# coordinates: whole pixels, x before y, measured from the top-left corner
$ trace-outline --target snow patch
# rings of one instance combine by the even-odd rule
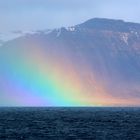
[[[133,33],[138,39],[140,37],[140,33],[135,31],[131,31],[132,35]]]
[[[127,33],[122,33],[121,36],[121,40],[125,42],[125,44],[129,45],[128,44],[128,42],[129,34]]]
[[[135,32],[136,37],[139,38],[139,36],[138,32]]]
[[[72,32],[76,31],[75,30],[75,27],[67,27],[66,30]]]

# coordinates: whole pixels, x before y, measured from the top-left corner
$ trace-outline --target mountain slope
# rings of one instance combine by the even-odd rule
[[[64,105],[68,106],[83,105],[99,105],[134,106],[140,105],[140,28],[140,24],[125,22],[121,20],[101,19],[95,18],[73,27],[56,29],[48,33],[44,32],[40,32],[15,39],[6,43],[1,47],[0,58],[0,64],[1,68],[0,73],[1,78],[0,82],[1,98],[4,101],[9,101],[11,105],[54,105],[58,106]],[[9,95],[12,97],[9,99]]]

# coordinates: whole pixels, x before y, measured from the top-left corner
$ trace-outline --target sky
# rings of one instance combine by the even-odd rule
[[[0,29],[0,33],[6,32],[10,32],[20,30],[24,31],[49,29],[56,28],[64,26],[70,26],[81,23],[91,18],[97,17],[101,18],[122,19],[126,21],[136,22],[140,22],[140,16],[137,15],[140,13],[140,0],[0,0],[0,22],[1,20]]]

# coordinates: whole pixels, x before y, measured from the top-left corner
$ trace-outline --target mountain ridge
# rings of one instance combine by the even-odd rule
[[[78,25],[66,28],[64,27],[57,29],[55,29],[47,33],[45,32],[39,32],[34,34],[30,34],[7,42],[1,47],[0,58],[0,68],[1,66],[0,76],[3,77],[3,82],[7,79],[11,80],[10,87],[15,87],[12,93],[21,94],[17,89],[27,88],[28,95],[32,91],[39,91],[42,97],[45,93],[47,96],[45,100],[49,98],[58,105],[59,100],[55,98],[53,99],[48,91],[47,78],[46,76],[51,77],[51,81],[56,80],[57,86],[61,83],[60,87],[62,89],[61,93],[55,84],[51,86],[59,92],[51,91],[51,95],[56,94],[61,97],[77,95],[76,99],[73,98],[71,102],[79,102],[85,105],[96,105],[94,104],[109,106],[115,105],[134,106],[140,106],[140,31],[140,24],[131,23],[120,20],[92,19],[88,21]],[[8,94],[6,85],[1,81],[0,89],[3,94],[3,100],[6,100],[4,93]],[[43,75],[42,80],[46,81],[42,86],[38,82],[42,73]],[[20,86],[16,84],[13,86],[16,78],[18,82],[22,82]],[[63,90],[67,88],[70,87],[69,91]],[[62,91],[66,91],[63,96]],[[1,61],[5,59],[5,63]],[[24,98],[28,98],[27,94]],[[20,100],[22,98],[16,97]]]

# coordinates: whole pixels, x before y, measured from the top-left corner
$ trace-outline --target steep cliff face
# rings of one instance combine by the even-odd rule
[[[8,80],[7,72],[11,75],[12,68],[15,67],[17,59],[19,59],[19,63],[24,63],[24,61],[26,66],[26,60],[31,61],[30,65],[33,65],[32,61],[37,60],[34,63],[36,69],[42,67],[48,66],[50,71],[58,71],[58,78],[62,83],[62,87],[64,82],[71,88],[78,88],[78,93],[84,95],[81,98],[80,102],[83,102],[83,105],[92,105],[96,104],[109,105],[140,105],[140,24],[125,22],[121,20],[100,19],[96,18],[86,21],[86,22],[72,27],[56,29],[46,33],[47,32],[42,31],[34,34],[21,37],[6,43],[1,47],[0,60],[1,69],[0,74],[5,81],[5,76]],[[6,90],[5,91],[6,86],[3,86],[0,90],[3,89],[3,95],[5,94]],[[25,82],[27,85],[29,79],[32,81],[30,77],[28,80],[26,78]],[[48,91],[43,91],[48,95],[52,93],[46,93]],[[74,87],[75,81],[78,86]],[[3,81],[1,81],[1,86],[3,85]],[[14,71],[16,76],[16,68]],[[51,74],[55,76],[55,72]],[[18,81],[18,73],[16,77]],[[32,87],[34,90],[34,83]],[[43,65],[39,64],[43,62]],[[76,90],[74,93],[77,94]],[[44,55],[43,59],[41,57]],[[5,71],[8,69],[6,73]]]

